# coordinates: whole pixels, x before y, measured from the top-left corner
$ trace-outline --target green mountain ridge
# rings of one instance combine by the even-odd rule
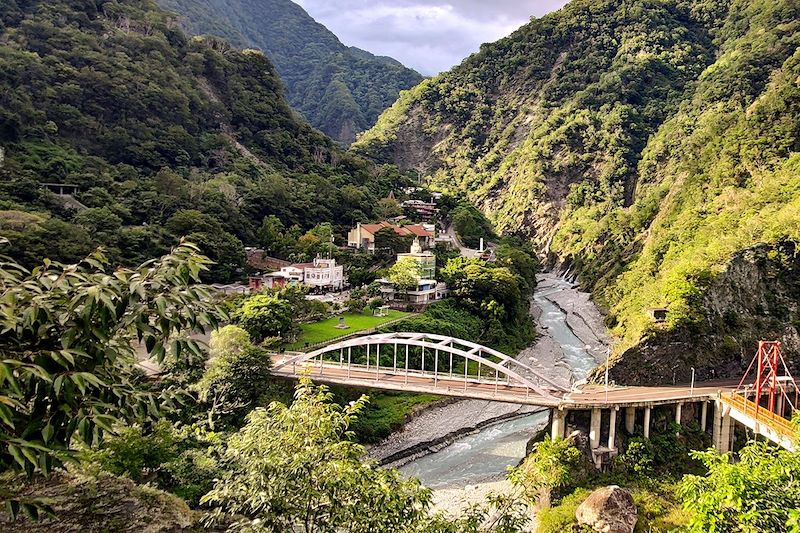
[[[397,99],[400,91],[415,86],[423,77],[392,58],[377,56],[355,47],[347,47],[323,25],[317,22],[300,6],[289,0],[157,0],[163,7],[180,14],[183,26],[192,34],[209,34],[223,37],[238,47],[261,49],[271,58],[286,85],[289,102],[314,126],[338,141],[349,144],[355,140],[357,134],[371,127],[381,113]]]
[[[699,379],[738,374],[751,359],[758,338],[779,338],[797,362],[800,351],[800,295],[795,252],[800,228],[800,1],[726,0],[574,0],[561,10],[531,22],[509,37],[484,47],[457,67],[406,92],[353,147],[356,152],[418,172],[437,188],[466,192],[505,233],[528,236],[552,266],[576,275],[606,310],[612,331],[619,337],[612,377],[621,382],[647,383],[689,379],[691,366],[697,369]],[[649,309],[667,308],[666,323],[656,322]]]
[[[132,264],[160,255],[187,233],[218,263],[211,276],[214,281],[234,280],[245,259],[242,243],[253,243],[263,218],[274,215],[297,236],[321,222],[333,222],[340,229],[373,216],[374,205],[393,188],[397,173],[374,171],[372,165],[346,152],[296,116],[283,96],[283,87],[269,59],[255,50],[240,51],[218,38],[188,38],[179,30],[174,17],[147,0],[70,2],[6,0],[0,15],[0,143],[5,157],[0,165],[0,233],[12,242],[1,251],[30,267],[46,256],[54,260],[75,262],[101,243],[115,263]],[[77,200],[89,208],[75,212],[40,184],[52,182],[78,185]]]

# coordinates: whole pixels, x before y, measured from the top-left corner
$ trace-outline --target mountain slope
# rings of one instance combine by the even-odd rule
[[[29,266],[44,257],[73,262],[101,243],[118,263],[134,263],[156,256],[189,232],[218,263],[213,278],[222,282],[233,278],[244,261],[242,242],[251,243],[262,219],[273,214],[298,235],[319,223],[332,222],[340,229],[372,215],[375,204],[392,188],[393,173],[373,174],[365,162],[341,151],[333,142],[299,119],[287,104],[275,68],[261,52],[236,50],[218,38],[187,38],[177,27],[174,17],[147,0],[107,1],[7,1],[1,15],[0,52],[0,144],[5,156],[0,165],[0,234],[11,238],[11,255]],[[77,200],[89,208],[75,213],[41,184],[50,182],[78,185]]]
[[[613,376],[620,381],[641,382],[688,379],[690,366],[697,367],[700,377],[738,373],[750,359],[757,337],[781,337],[790,353],[800,351],[796,244],[800,235],[800,3],[795,0],[603,0],[575,0],[560,11],[533,21],[505,40],[486,46],[458,67],[407,92],[354,147],[355,151],[417,170],[442,188],[466,191],[505,232],[528,235],[551,263],[575,273],[609,312],[609,322],[620,339]],[[648,309],[668,308],[666,323],[657,323]]]
[[[333,138],[345,143],[353,142],[356,134],[372,126],[379,115],[395,101],[400,91],[412,87],[423,79],[419,74],[390,58],[375,56],[363,50],[343,45],[333,33],[317,22],[298,5],[290,0],[158,0],[162,6],[182,15],[183,24],[192,34],[210,34],[224,37],[237,46],[257,48],[264,51],[275,64],[286,86],[289,103],[304,115],[310,123]]]

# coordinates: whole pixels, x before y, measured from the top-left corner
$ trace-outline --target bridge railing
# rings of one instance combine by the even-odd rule
[[[782,436],[788,438],[792,438],[796,435],[797,429],[791,421],[770,411],[764,407],[759,406],[754,402],[736,393],[731,393],[721,395],[721,400],[732,408],[736,409],[747,416],[750,416],[760,424],[767,426]]]
[[[446,393],[461,390],[466,391],[474,386],[481,387],[484,392],[496,394],[511,393],[521,396],[523,394],[526,399],[540,396],[539,392],[523,383],[514,383],[497,374],[493,376],[451,373],[400,367],[369,365],[358,363],[345,363],[320,359],[291,361],[293,355],[303,355],[302,351],[289,355],[290,363],[277,372],[286,375],[298,376],[306,375],[312,378],[337,377],[364,383],[371,382],[391,383],[392,377],[398,385],[408,385],[415,378],[427,378],[432,386],[432,393]],[[346,370],[346,375],[333,376],[330,371],[335,369]]]

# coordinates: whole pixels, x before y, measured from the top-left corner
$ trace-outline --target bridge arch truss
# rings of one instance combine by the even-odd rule
[[[406,390],[411,382],[424,385],[434,393],[445,388],[451,393],[454,381],[463,382],[463,394],[450,394],[470,397],[469,391],[475,396],[482,391],[502,392],[539,400],[544,404],[557,404],[569,390],[564,386],[526,364],[498,351],[479,344],[449,336],[414,332],[395,332],[355,337],[332,344],[311,352],[287,356],[272,366],[275,374],[296,375],[306,373],[323,377],[327,370],[329,378],[336,373],[342,382],[368,375],[377,380],[391,380],[389,389]]]

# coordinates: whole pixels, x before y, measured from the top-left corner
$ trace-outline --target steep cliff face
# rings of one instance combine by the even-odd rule
[[[692,331],[714,341],[714,317],[739,312],[741,296],[759,288],[742,281],[728,299],[708,299],[712,287],[734,286],[730,276],[739,253],[759,244],[800,240],[800,5],[797,1],[695,0],[574,0],[564,9],[528,24],[510,37],[484,47],[458,67],[407,92],[354,147],[359,152],[417,170],[435,186],[464,191],[492,218],[502,232],[528,235],[551,264],[577,274],[608,313],[609,323],[620,338],[617,353],[666,346]],[[656,324],[648,312],[650,308],[668,308],[666,324]],[[656,379],[672,379],[672,371],[662,371]],[[753,338],[775,331],[755,328]],[[657,351],[656,359],[676,348]]]
[[[771,245],[762,244],[740,251],[728,263],[725,271],[719,274],[702,294],[702,307],[706,310],[703,322],[672,330],[664,326],[655,326],[651,332],[652,338],[640,343],[625,351],[611,369],[610,378],[619,383],[658,384],[666,381],[687,382],[691,379],[691,369],[695,368],[697,381],[726,377],[740,377],[742,370],[751,363],[758,340],[781,340],[784,353],[788,354],[794,376],[800,373],[800,332],[800,251],[794,242],[781,242]],[[602,380],[603,368],[595,371],[595,379]]]

